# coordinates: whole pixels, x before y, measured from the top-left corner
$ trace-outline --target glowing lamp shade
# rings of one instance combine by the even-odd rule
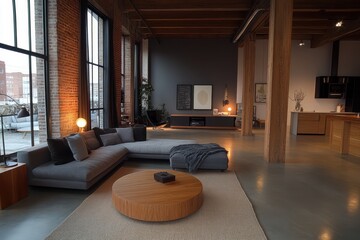
[[[232,108],[230,107],[228,107],[228,112],[231,112]]]
[[[76,121],[76,125],[79,127],[79,131],[82,132],[84,127],[85,127],[87,123],[86,119],[82,118],[78,118]]]

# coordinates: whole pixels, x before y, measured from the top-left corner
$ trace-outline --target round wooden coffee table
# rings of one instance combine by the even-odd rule
[[[191,214],[198,210],[201,206],[203,201],[202,188],[202,184],[197,178],[185,173],[169,170],[166,171],[176,176],[176,180],[168,183],[161,183],[154,180],[154,173],[165,170],[145,170],[126,175],[118,179],[112,186],[112,200],[115,207],[118,211],[127,216],[138,220],[159,222],[160,221],[168,221],[182,218]]]

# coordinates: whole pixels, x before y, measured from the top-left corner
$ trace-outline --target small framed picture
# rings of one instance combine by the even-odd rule
[[[196,110],[211,110],[212,108],[212,85],[194,85],[193,92],[193,109]]]
[[[256,83],[255,86],[255,103],[266,103],[267,91],[267,84],[265,83]]]

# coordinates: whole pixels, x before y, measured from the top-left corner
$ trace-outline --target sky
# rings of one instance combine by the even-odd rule
[[[1,0],[0,15],[0,42],[7,45],[14,46],[14,25],[12,0]],[[29,50],[29,36],[28,23],[27,0],[16,0],[17,31],[18,47],[24,49]],[[29,64],[28,56],[23,54],[17,53],[2,49],[0,49],[0,60],[5,62],[6,66],[6,73],[15,72],[19,72],[28,73],[28,62]],[[30,1],[31,9],[32,14],[34,11],[34,1],[32,0]],[[31,16],[31,22],[34,22],[34,18],[35,17]],[[32,33],[35,32],[33,24],[32,27]],[[32,38],[34,39],[34,34],[33,34]]]

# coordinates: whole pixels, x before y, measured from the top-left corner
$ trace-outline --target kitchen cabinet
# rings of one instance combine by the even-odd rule
[[[339,112],[291,112],[291,116],[290,131],[292,135],[305,134],[309,134],[328,135],[329,131],[329,122],[328,117],[335,115],[355,115],[355,113],[349,112],[345,113],[343,112],[337,113]]]

